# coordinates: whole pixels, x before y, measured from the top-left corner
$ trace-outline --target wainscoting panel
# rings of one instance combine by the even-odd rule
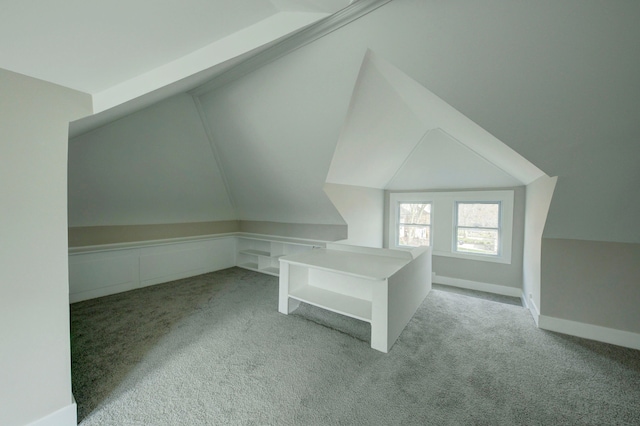
[[[146,286],[197,275],[234,266],[235,238],[231,237],[211,240],[143,248],[140,257],[140,287]]]
[[[137,288],[139,281],[139,258],[140,249],[127,249],[123,250],[98,252],[69,256],[70,302],[75,302],[130,290]]]
[[[147,286],[214,271],[235,266],[235,254],[236,238],[231,236],[206,239],[198,238],[190,241],[183,239],[173,242],[169,241],[134,244],[127,244],[121,247],[112,245],[101,247],[75,249],[69,253],[69,267],[70,303],[113,294]]]

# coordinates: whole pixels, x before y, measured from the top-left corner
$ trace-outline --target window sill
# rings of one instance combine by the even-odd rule
[[[456,258],[470,260],[488,262],[494,263],[511,264],[511,259],[503,256],[479,255],[470,254],[454,252],[436,251],[435,250],[431,253],[435,256],[451,257]]]

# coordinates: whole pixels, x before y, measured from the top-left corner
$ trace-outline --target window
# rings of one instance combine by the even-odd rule
[[[510,264],[512,255],[514,207],[514,190],[479,190],[473,191],[393,192],[389,192],[387,242],[389,247],[405,248],[425,245],[432,246],[432,255],[490,262]]]
[[[456,239],[455,248],[457,252],[497,256],[500,251],[499,243],[500,239],[500,218],[501,204],[498,202],[481,202],[476,203],[460,202],[456,202],[456,224],[455,235]]]
[[[402,202],[398,204],[398,230],[397,234],[398,238],[397,243],[398,246],[407,246],[414,247],[430,245],[431,225],[431,203],[406,203]]]

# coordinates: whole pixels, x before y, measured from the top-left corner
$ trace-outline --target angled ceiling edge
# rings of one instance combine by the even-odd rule
[[[453,189],[458,188],[494,188],[520,186],[522,183],[439,128],[427,132],[408,158],[384,189],[393,190]]]
[[[328,171],[326,182],[382,189],[396,173],[421,139],[426,130],[424,125],[397,93],[394,88],[370,61],[370,52],[366,52],[351,96],[350,103]]]
[[[400,70],[371,51],[366,56],[393,87],[406,104],[428,129],[440,128],[450,136],[522,183],[526,185],[545,175],[540,169],[464,115],[433,93]]]

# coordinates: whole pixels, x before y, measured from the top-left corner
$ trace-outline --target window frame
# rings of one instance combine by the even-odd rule
[[[401,223],[400,220],[401,215],[400,212],[400,208],[401,204],[430,204],[429,219],[429,224],[425,226],[429,228],[429,242],[428,246],[431,247],[433,243],[432,240],[433,230],[432,226],[433,218],[433,203],[425,201],[426,202],[404,201],[400,200],[396,202],[396,215],[395,236],[394,243],[395,247],[406,249],[415,248],[414,246],[404,245],[400,245],[400,226],[404,225],[413,226],[424,226],[426,224]]]
[[[448,191],[400,192],[389,192],[389,203],[387,212],[389,220],[387,226],[388,244],[389,248],[407,249],[408,246],[398,246],[399,202],[412,203],[431,203],[430,244],[433,255],[472,260],[498,263],[511,264],[512,250],[514,200],[514,189],[507,190]],[[470,203],[475,202],[501,202],[500,216],[501,234],[499,236],[499,255],[476,254],[456,251],[457,228],[456,207],[456,202]]]
[[[481,256],[500,257],[502,250],[502,219],[503,213],[502,202],[497,200],[495,201],[462,201],[456,200],[454,203],[454,223],[452,248],[456,253],[463,254],[469,254]],[[481,229],[496,230],[498,235],[497,242],[497,254],[483,253],[473,253],[459,250],[458,243],[459,239],[458,232],[460,228],[465,229]],[[498,204],[498,227],[481,227],[459,226],[459,206],[462,204],[489,204],[491,205]]]

